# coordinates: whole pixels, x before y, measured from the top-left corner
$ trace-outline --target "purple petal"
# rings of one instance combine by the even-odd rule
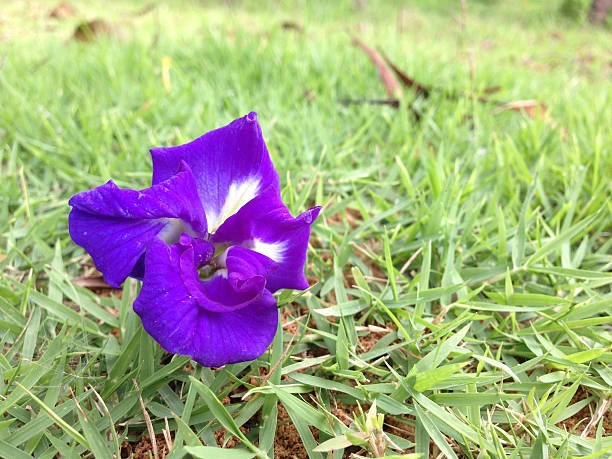
[[[69,203],[73,208],[69,216],[69,231],[74,242],[83,247],[91,256],[98,270],[102,272],[107,283],[118,289],[127,276],[141,277],[143,273],[143,264],[141,258],[150,239],[158,235],[170,242],[176,240],[181,232],[187,229],[198,235],[204,235],[206,231],[206,218],[198,196],[193,176],[188,166],[184,164],[177,174],[149,188],[139,191],[119,188],[111,181],[94,189],[77,194],[70,199]]]
[[[304,267],[310,233],[310,226],[316,219],[320,211],[321,207],[314,207],[294,218],[275,192],[268,192],[259,196],[240,209],[240,211],[226,221],[213,236],[212,241],[216,243],[229,243],[240,244],[266,256],[278,263],[278,268],[267,276],[266,289],[274,292],[279,289],[293,289],[302,290],[309,287],[304,272]]]
[[[240,246],[234,246],[228,250],[226,258],[226,265],[228,273],[228,279],[229,283],[236,292],[261,292],[266,285],[266,279],[270,273],[277,269],[278,264],[268,257],[259,253]]]
[[[183,233],[179,238],[178,244],[181,246],[182,251],[191,248],[193,249],[193,262],[196,268],[202,267],[206,264],[213,258],[215,250],[214,245],[204,239],[198,239],[194,238],[187,233]]]
[[[217,366],[255,359],[264,352],[274,337],[278,319],[275,298],[266,290],[255,296],[250,292],[236,292],[226,277],[217,274],[207,281],[200,281],[194,260],[194,247],[178,244],[169,247],[157,237],[150,242],[146,255],[146,273],[141,292],[134,304],[134,310],[141,318],[145,330],[165,349],[170,352],[189,355],[196,361],[205,366]],[[232,257],[240,256],[234,253]]]
[[[279,178],[270,159],[255,112],[251,113],[234,121],[227,126],[211,131],[191,142],[180,146],[164,148],[153,148],[151,152],[153,163],[153,183],[159,183],[173,174],[181,160],[186,161],[193,171],[198,191],[206,213],[210,233],[214,233],[224,220],[235,213],[245,204],[259,194],[269,189],[273,189],[280,193]]]

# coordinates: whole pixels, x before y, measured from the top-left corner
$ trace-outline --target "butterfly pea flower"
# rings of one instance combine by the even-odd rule
[[[187,355],[204,366],[217,366],[255,359],[267,349],[276,332],[278,317],[274,293],[280,289],[306,289],[308,285],[304,272],[310,227],[317,217],[321,207],[313,207],[294,218],[281,200],[279,177],[270,159],[256,114],[252,112],[187,144],[151,150],[153,169],[152,186],[142,190],[121,189],[111,181],[94,189],[76,194],[70,201],[69,229],[72,239],[89,253],[107,283],[118,289],[127,277],[143,280],[141,291],[133,306],[147,332],[168,352]]]

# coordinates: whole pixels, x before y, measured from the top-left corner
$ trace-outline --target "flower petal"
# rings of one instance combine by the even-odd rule
[[[180,146],[164,148],[151,148],[153,164],[153,183],[159,183],[172,175],[181,161],[186,161],[193,171],[197,186],[208,220],[208,232],[213,233],[229,217],[234,214],[244,205],[259,194],[269,189],[274,189],[280,192],[279,178],[270,159],[255,111],[234,121],[227,126],[211,131],[191,142]]]
[[[205,366],[217,366],[255,359],[265,351],[275,334],[278,319],[275,298],[266,289],[254,297],[251,293],[236,293],[226,277],[218,275],[206,281],[200,281],[194,260],[194,247],[175,243],[171,248],[158,238],[153,238],[150,243],[146,255],[146,273],[141,292],[134,304],[134,310],[141,318],[145,330],[165,349],[170,352],[189,355],[196,361]],[[227,304],[228,300],[244,300],[248,297],[252,298],[235,310]]]
[[[229,283],[236,292],[261,292],[266,285],[266,279],[272,271],[278,268],[278,264],[268,257],[255,251],[239,246],[234,246],[227,251],[226,262]]]
[[[213,258],[215,250],[214,245],[207,240],[204,239],[194,238],[187,233],[183,233],[179,238],[178,244],[180,245],[181,253],[190,248],[193,248],[193,263],[196,269],[201,267],[208,263]]]
[[[212,237],[213,243],[228,243],[239,244],[264,255],[278,263],[278,268],[267,276],[266,288],[272,292],[282,288],[303,290],[309,287],[304,272],[304,267],[310,232],[310,226],[316,219],[320,211],[321,207],[314,207],[294,218],[275,192],[271,191],[259,196],[241,208],[239,212],[227,220]]]
[[[72,197],[69,203],[73,208],[69,216],[69,231],[74,242],[83,247],[91,256],[98,270],[102,272],[107,283],[116,288],[130,275],[140,278],[143,274],[143,264],[141,258],[150,239],[158,235],[170,242],[174,242],[182,232],[187,229],[198,235],[204,235],[206,231],[206,218],[198,196],[193,176],[188,166],[184,162],[178,173],[151,187],[140,191],[119,188],[111,181],[94,189],[80,193]]]

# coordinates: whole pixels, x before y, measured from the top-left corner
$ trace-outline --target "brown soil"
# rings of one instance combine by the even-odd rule
[[[293,304],[282,309],[281,314],[281,321],[283,325],[284,325],[293,320],[292,318],[299,316],[299,310],[297,310],[298,305],[294,306]],[[290,324],[283,327],[285,333],[296,335],[300,335],[300,329],[297,323],[295,321]]]
[[[363,351],[365,353],[369,352],[386,333],[382,332],[373,332],[363,336],[358,337],[358,345]]]
[[[192,373],[194,370],[194,366],[190,363],[183,367],[183,370],[189,373]]]
[[[378,342],[381,339],[385,336],[392,330],[396,330],[396,326],[390,322],[385,325],[388,330],[382,331],[372,331],[363,336],[359,336],[357,340],[359,349],[360,348],[364,354],[365,353],[369,352]]]
[[[363,220],[361,213],[356,209],[348,207],[345,209],[346,215],[346,219],[351,227],[351,228],[355,229],[357,228],[362,224]]]
[[[308,455],[297,430],[293,424],[286,410],[282,405],[278,403],[278,425],[277,432],[274,442],[274,453],[276,459],[307,459]],[[124,442],[121,446],[121,458],[148,459],[152,457],[153,451],[149,436],[145,433],[138,443],[130,443]],[[386,415],[385,420],[385,431],[414,442],[414,428],[399,419],[414,420],[413,416],[394,416]],[[356,406],[338,403],[332,407],[332,413],[346,425],[350,424],[353,418]],[[225,428],[221,428],[214,432],[215,439],[218,447],[232,448],[240,445],[241,441],[233,435],[223,447],[227,433]],[[158,452],[161,459],[165,458],[169,450],[163,435],[159,433],[156,437]],[[358,452],[359,448],[349,448],[345,453],[345,457],[349,457],[351,453]],[[310,427],[315,439],[318,439],[318,432],[316,428]],[[244,426],[239,429],[246,434],[249,430]],[[365,405],[362,410],[367,411],[369,406]],[[456,452],[462,453],[459,448]],[[459,453],[459,458],[464,456]],[[222,400],[227,403],[227,399]]]
[[[274,455],[276,459],[307,459],[308,455],[297,430],[291,421],[286,409],[280,404],[278,404],[278,424],[276,436],[274,442]],[[318,433],[316,429],[311,426],[311,430],[316,440],[318,437]]]
[[[576,435],[581,435],[584,430],[593,416],[595,416],[598,407],[597,403],[594,402],[584,407],[574,415],[556,424],[556,426],[567,431],[572,431]],[[608,409],[606,413],[603,416],[603,433],[602,431],[603,436],[608,436],[612,434],[612,409]],[[580,387],[572,399],[570,405],[572,405],[589,397],[589,393],[584,388]],[[587,436],[594,439],[596,435],[597,425],[589,429]]]
[[[358,409],[356,405],[350,405],[343,403],[336,403],[332,402],[332,406],[331,413],[347,426],[349,426],[353,420],[355,416],[354,412]]]
[[[362,260],[367,267],[371,269],[371,276],[376,279],[387,279],[387,274],[382,267],[377,264],[373,259],[361,250],[354,248],[353,253]],[[383,251],[382,242],[379,240],[374,238],[370,238],[365,241],[365,245],[373,252],[380,255]],[[367,275],[367,272],[362,274]]]
[[[343,223],[348,222],[352,229],[355,229],[360,226],[363,220],[360,212],[356,209],[349,207],[347,207],[342,210],[331,216],[325,219],[328,224],[333,226],[336,225],[343,225]]]
[[[236,437],[232,435],[224,446],[225,441],[227,432],[225,428],[221,428],[214,432],[214,436],[218,447],[231,448],[241,444],[241,440]],[[244,434],[248,433],[248,429],[244,427],[240,427],[240,431]]]
[[[140,441],[136,444],[124,442],[121,446],[121,458],[146,459],[150,458],[149,452],[153,456],[153,449],[150,437],[146,434],[144,434]],[[168,447],[162,433],[155,435],[158,452],[160,458],[165,458],[169,451]]]
[[[111,333],[115,338],[118,341],[120,341],[120,332],[119,328],[113,328],[112,330],[111,328]]]
[[[407,420],[412,420],[416,419],[412,416],[407,415],[403,416],[396,416],[387,415],[385,418],[385,431],[410,441],[414,442],[415,438],[414,435],[415,431],[413,426],[407,424],[399,419],[400,418]]]

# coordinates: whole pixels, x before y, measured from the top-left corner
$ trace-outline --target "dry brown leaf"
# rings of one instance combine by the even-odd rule
[[[528,116],[534,119],[543,119],[548,124],[554,128],[558,128],[559,126],[557,122],[551,117],[545,104],[532,99],[527,100],[520,100],[511,102],[500,106],[494,110],[494,114],[500,113],[504,111],[510,110],[524,113]],[[568,135],[567,129],[561,125],[560,131],[563,138],[566,139]]]
[[[388,94],[389,98],[394,98],[401,97],[403,92],[400,84],[391,72],[380,55],[372,48],[356,37],[353,37],[353,43],[361,47],[366,53],[377,69]]]
[[[48,14],[49,18],[58,19],[65,19],[69,17],[74,16],[75,12],[73,7],[67,2],[62,2],[55,6]]]
[[[393,106],[391,107],[398,108],[400,103],[398,99],[393,98],[391,99],[340,99],[339,102],[345,105],[358,104],[386,105]]]
[[[308,89],[304,89],[304,96],[307,100],[311,102],[315,99],[315,95],[314,92]]]
[[[146,102],[136,111],[139,113],[146,111],[154,104],[154,100],[150,100]]]
[[[554,62],[550,62],[544,63],[537,61],[532,58],[528,56],[523,60],[523,65],[528,68],[534,70],[538,72],[548,72],[552,69],[558,65],[558,64]]]
[[[282,29],[287,30],[292,30],[297,32],[301,32],[303,30],[302,26],[295,22],[290,21],[286,21],[281,24]]]
[[[151,4],[146,5],[142,8],[136,12],[135,11],[134,16],[143,16],[151,12],[155,9],[156,5],[153,3],[149,3]]]
[[[483,93],[488,94],[490,94],[498,92],[501,90],[501,86],[494,86],[492,87],[484,88]]]
[[[111,289],[112,287],[105,282],[102,277],[90,277],[83,276],[72,279],[72,283],[85,288],[92,289],[97,289],[101,288],[106,289],[106,288]]]
[[[411,88],[415,90],[417,94],[422,94],[426,99],[430,94],[430,90],[412,78],[407,75],[398,67],[383,53],[382,54],[384,59],[388,66],[393,70],[396,75],[400,80],[406,87]]]
[[[465,93],[454,93],[446,91],[442,88],[428,87],[417,81],[409,76],[398,67],[381,51],[381,53],[386,63],[393,71],[400,80],[406,87],[414,90],[425,98],[429,97],[433,91],[437,91],[445,93],[446,97],[455,99],[469,95]],[[498,92],[502,88],[499,86],[494,86],[483,89],[482,93],[487,94]],[[482,102],[492,102],[492,101],[479,95],[476,99]]]
[[[115,30],[111,24],[101,19],[97,19],[79,24],[75,29],[73,37],[76,41],[87,42],[93,41],[95,39],[104,36],[110,36],[114,34]]]
[[[546,105],[535,100],[529,99],[531,100],[520,100],[507,103],[497,108],[494,112],[496,114],[508,110],[512,110],[516,111],[523,112],[527,115],[532,118],[542,117],[547,118],[547,109]]]
[[[595,24],[600,24],[604,23],[609,13],[612,9],[612,0],[593,0],[591,4],[589,13],[588,18],[590,23]]]

